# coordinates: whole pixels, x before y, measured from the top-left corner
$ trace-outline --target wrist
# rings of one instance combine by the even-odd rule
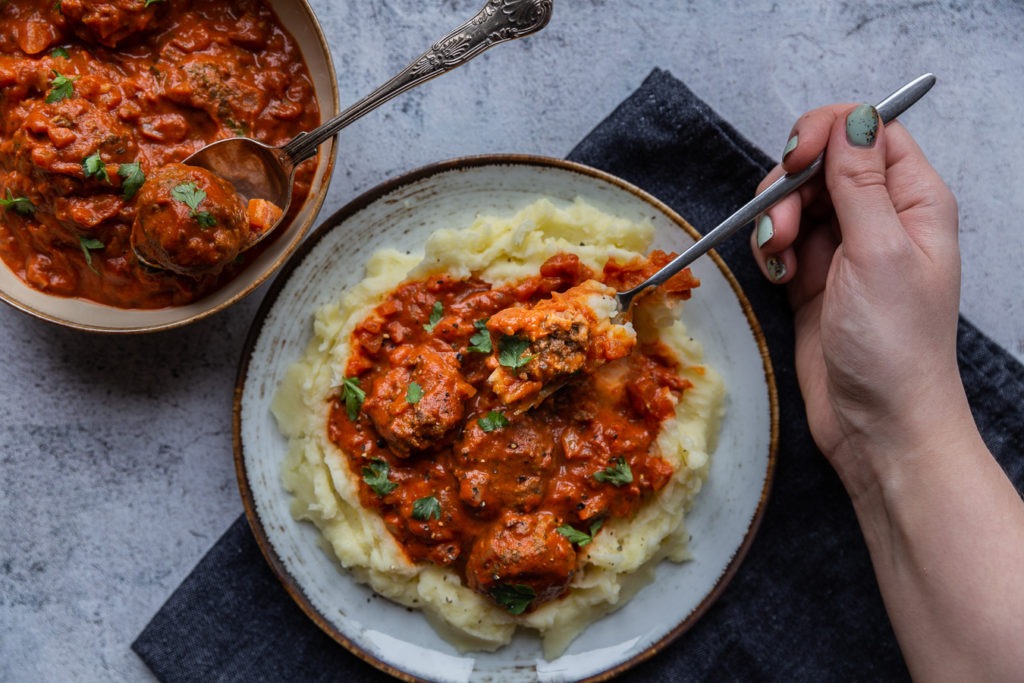
[[[949,470],[963,466],[965,455],[987,450],[978,431],[961,385],[957,382],[956,391],[946,392],[936,401],[918,401],[898,416],[886,415],[867,420],[855,428],[851,428],[827,455],[856,506],[863,502],[880,503],[901,491],[906,482],[926,481]],[[880,494],[884,500],[876,499]]]

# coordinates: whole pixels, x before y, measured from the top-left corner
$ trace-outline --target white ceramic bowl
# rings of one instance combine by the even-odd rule
[[[124,309],[104,305],[82,299],[53,296],[30,287],[0,262],[0,299],[25,312],[48,321],[80,330],[107,333],[141,333],[173,328],[191,323],[223,310],[248,295],[278,270],[295,250],[312,227],[326,195],[334,165],[334,140],[322,144],[310,193],[301,209],[290,223],[276,228],[283,233],[230,282],[207,296],[190,304],[150,310]],[[301,48],[311,76],[323,121],[339,112],[338,88],[331,53],[319,23],[306,0],[269,0],[270,5]]]
[[[695,240],[696,232],[661,202],[623,181],[584,166],[557,160],[512,155],[455,160],[424,168],[387,183],[357,199],[321,225],[276,279],[254,322],[241,363],[235,396],[235,458],[245,510],[266,558],[300,607],[332,638],[372,664],[404,680],[458,681],[523,681],[602,680],[652,656],[697,620],[727,585],[750,544],[761,517],[774,468],[777,433],[777,405],[773,375],[762,332],[736,280],[715,253],[692,266],[702,283],[684,309],[687,329],[704,344],[706,360],[722,373],[729,393],[726,416],[708,480],[687,519],[694,559],[684,564],[662,563],[655,582],[642,590],[625,607],[590,626],[558,660],[544,661],[538,638],[522,634],[499,652],[462,654],[438,636],[422,615],[381,599],[371,599],[372,591],[351,579],[318,544],[318,532],[311,524],[296,522],[289,513],[290,496],[282,487],[280,473],[287,446],[270,412],[271,400],[287,368],[302,356],[311,337],[313,312],[364,278],[363,266],[372,252],[386,246],[417,250],[435,228],[467,226],[478,213],[510,213],[542,196],[568,202],[580,196],[601,209],[636,220],[650,220],[656,229],[655,248],[680,251]]]

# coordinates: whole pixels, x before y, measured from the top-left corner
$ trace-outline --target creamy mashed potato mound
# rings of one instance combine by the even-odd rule
[[[645,255],[653,236],[653,227],[609,215],[580,200],[563,206],[542,198],[510,216],[481,216],[467,228],[438,230],[426,242],[424,253],[411,255],[393,250],[379,251],[367,264],[365,278],[336,302],[323,307],[315,316],[315,335],[304,357],[291,368],[274,399],[273,412],[290,445],[283,467],[283,482],[293,496],[292,515],[316,524],[329,551],[359,581],[399,604],[422,610],[437,630],[460,650],[495,650],[508,643],[519,626],[538,631],[547,658],[556,658],[589,623],[618,608],[654,577],[655,566],[664,559],[680,563],[690,558],[685,516],[706,479],[724,405],[724,386],[717,371],[703,364],[701,345],[688,335],[678,307],[657,296],[646,297],[635,311],[633,323],[639,339],[658,338],[673,350],[680,362],[679,375],[692,383],[676,406],[674,419],[665,420],[655,442],[656,453],[671,464],[675,472],[667,485],[648,500],[633,519],[609,519],[590,543],[579,549],[579,564],[567,594],[516,617],[463,584],[454,569],[410,562],[377,513],[360,505],[358,478],[351,471],[343,453],[327,438],[328,407],[344,379],[352,330],[401,282],[443,272],[460,279],[474,275],[497,286],[536,274],[541,264],[554,254],[571,252],[597,273],[612,256],[621,261]]]

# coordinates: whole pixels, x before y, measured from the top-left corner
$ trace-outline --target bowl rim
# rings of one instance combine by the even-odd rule
[[[646,191],[612,174],[574,161],[537,155],[497,153],[457,157],[425,165],[381,182],[343,206],[322,222],[303,243],[270,286],[257,311],[245,340],[239,363],[233,397],[233,454],[237,480],[247,521],[263,556],[290,597],[310,620],[334,641],[365,662],[398,679],[412,683],[429,683],[425,679],[402,670],[377,658],[353,642],[325,619],[307,597],[295,578],[290,574],[273,547],[260,521],[246,472],[242,442],[242,403],[251,357],[262,332],[264,320],[294,271],[325,235],[364,208],[397,189],[435,175],[477,167],[509,165],[552,167],[581,174],[613,185],[634,195],[663,213],[694,239],[700,239],[700,233],[672,208]],[[741,543],[712,588],[689,614],[659,640],[620,664],[582,679],[579,683],[596,683],[609,680],[653,657],[691,628],[721,596],[740,567],[751,546],[763,519],[775,475],[779,435],[779,406],[775,375],[764,332],[738,280],[718,253],[711,249],[707,254],[715,263],[735,294],[760,352],[768,394],[770,435],[768,460],[758,503]]]
[[[282,252],[241,290],[214,306],[204,308],[189,316],[163,322],[125,326],[115,326],[68,320],[59,315],[46,312],[0,289],[0,301],[23,313],[53,325],[82,332],[114,336],[142,334],[169,330],[187,326],[214,315],[234,305],[251,294],[280,271],[314,227],[327,196],[336,163],[337,136],[322,143],[319,153],[325,157],[322,174],[323,186],[320,192],[308,196],[305,203],[310,212],[308,218],[302,223]],[[324,54],[327,70],[326,78],[330,86],[330,93],[321,100],[329,103],[335,112],[340,112],[340,96],[335,65],[330,47],[322,26],[308,0],[267,0],[268,6],[279,16],[276,4],[282,2],[295,6],[305,14],[316,41],[316,48]],[[68,301],[79,301],[87,305],[118,310],[158,311],[172,309],[177,307],[165,307],[161,309],[121,309],[78,297],[59,297],[39,291],[40,295]],[[218,290],[186,305],[198,305]],[[308,52],[296,38],[295,42],[304,55]],[[7,268],[6,263],[0,263],[0,267]]]

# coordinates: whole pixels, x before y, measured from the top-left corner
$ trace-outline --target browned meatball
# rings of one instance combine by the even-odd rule
[[[488,411],[469,420],[454,449],[455,476],[460,483],[460,498],[464,504],[483,516],[496,515],[505,508],[528,513],[537,508],[543,500],[547,489],[547,481],[554,472],[556,462],[553,456],[554,438],[550,430],[544,427],[543,418],[529,412],[507,417],[496,411]]]
[[[96,42],[109,47],[116,47],[120,44],[147,32],[155,22],[161,3],[152,3],[147,6],[146,0],[61,0],[59,7],[62,15],[67,19],[69,27],[80,37],[87,42]]]
[[[396,455],[407,456],[413,451],[435,446],[463,419],[465,399],[475,394],[475,389],[461,377],[456,354],[440,341],[416,346],[402,346],[392,352],[389,358],[391,369],[375,380],[362,407],[378,431]]]
[[[246,205],[230,183],[202,168],[179,164],[166,164],[150,174],[138,194],[136,218],[132,230],[132,244],[138,254],[147,262],[184,275],[197,276],[216,274],[235,259],[248,242],[249,223]]]
[[[526,610],[564,594],[575,572],[576,554],[569,540],[557,531],[558,523],[553,513],[524,514],[507,511],[488,531],[477,539],[472,548],[466,566],[467,583],[474,589],[490,597],[511,611],[515,611],[505,599],[510,592],[520,598],[532,596]]]
[[[33,178],[56,184],[57,195],[80,192],[83,186],[91,185],[100,189],[109,187],[109,182],[98,176],[86,177],[83,168],[83,160],[97,154],[104,164],[114,164],[134,161],[139,152],[133,131],[118,118],[115,111],[106,102],[87,99],[87,94],[101,101],[101,96],[95,93],[107,82],[98,76],[82,76],[75,79],[75,96],[53,102],[36,101],[31,104],[19,129],[14,133],[11,148],[16,151],[15,170]]]
[[[631,327],[615,324],[610,319],[610,314],[615,311],[614,290],[593,279],[529,306],[507,308],[491,316],[486,327],[497,338],[496,353],[491,360],[492,373],[489,379],[492,389],[505,402],[523,408],[533,407],[576,375],[590,373],[604,363],[628,355],[635,344],[635,334]]]
[[[246,131],[245,122],[255,122],[268,103],[269,96],[229,69],[223,58],[197,53],[184,59],[171,70],[166,71],[161,84],[160,94],[171,101],[208,112],[212,120],[225,125],[229,120]],[[238,59],[245,59],[240,53]],[[254,63],[251,68],[257,68]]]

